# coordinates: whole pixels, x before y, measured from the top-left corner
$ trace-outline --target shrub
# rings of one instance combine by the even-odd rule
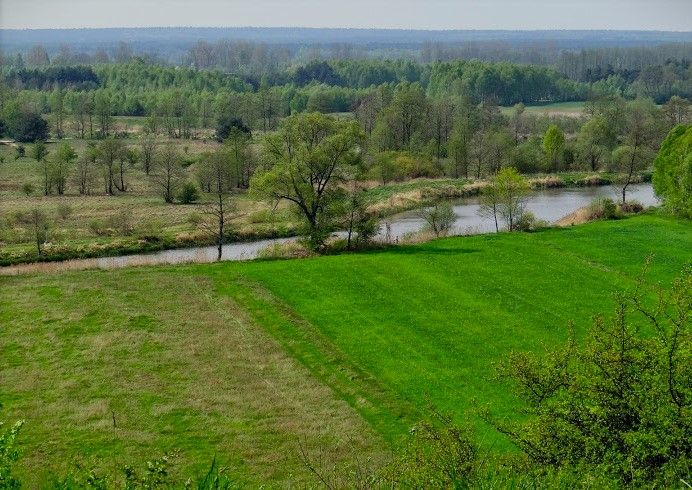
[[[640,213],[644,210],[644,206],[637,201],[627,201],[623,203],[620,203],[618,207],[621,212],[627,214],[636,214]]]
[[[266,259],[291,258],[300,258],[312,255],[310,251],[299,241],[292,241],[278,242],[273,243],[265,248],[260,250],[257,254],[257,258]]]
[[[96,236],[103,236],[107,235],[108,231],[107,227],[102,220],[95,219],[88,222],[88,230]]]
[[[187,220],[190,225],[194,228],[196,229],[203,222],[203,218],[201,214],[197,213],[192,213],[188,216]]]
[[[116,231],[121,235],[127,236],[132,234],[134,228],[132,223],[131,212],[127,210],[121,210],[116,214],[108,218],[108,226]]]
[[[58,205],[57,209],[57,213],[59,218],[64,221],[65,220],[71,215],[73,211],[72,207],[68,204],[63,203],[63,204]]]
[[[15,446],[15,441],[24,422],[20,421],[4,431],[4,424],[0,421],[0,488],[5,489],[17,489],[21,487],[20,483],[12,474],[12,467],[19,457],[19,452]]]
[[[590,204],[588,208],[588,215],[589,219],[616,219],[619,217],[619,213],[617,205],[611,198],[600,197],[594,199]]]
[[[179,201],[183,204],[192,204],[199,200],[199,192],[196,185],[191,182],[186,182],[182,187],[178,197]]]
[[[661,488],[682,487],[680,479],[688,479],[692,452],[690,437],[692,429],[692,365],[689,361],[692,344],[690,333],[690,315],[692,304],[692,267],[687,266],[668,290],[658,289],[657,299],[652,302],[650,288],[640,277],[633,291],[618,294],[614,315],[609,320],[599,315],[594,317],[592,330],[583,344],[576,341],[573,335],[563,348],[551,349],[544,358],[532,353],[513,353],[500,364],[499,375],[514,381],[530,417],[520,422],[508,423],[492,418],[486,411],[485,418],[524,452],[530,461],[539,466],[557,468],[581,468],[591,473],[608,476],[618,481],[614,488]]]
[[[530,231],[535,231],[539,229],[544,228],[549,224],[543,220],[537,219],[533,213],[529,211],[524,211],[520,216],[514,226],[514,230],[527,232]]]
[[[419,214],[421,218],[425,220],[427,229],[433,233],[438,237],[447,235],[451,230],[456,220],[456,216],[450,202],[443,202],[437,204],[431,208],[423,209]]]
[[[17,145],[15,148],[15,160],[25,157],[26,153],[26,150],[24,145]]]
[[[22,193],[28,196],[32,195],[35,191],[35,188],[33,184],[29,183],[24,183],[21,188]]]

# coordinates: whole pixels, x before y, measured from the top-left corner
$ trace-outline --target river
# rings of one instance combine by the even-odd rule
[[[110,269],[144,265],[195,263],[207,263],[216,261],[217,250],[215,246],[166,250],[152,253],[120,256],[70,260],[66,261],[22,264],[0,268],[0,275],[15,275],[38,272],[58,272],[68,270],[97,269]],[[553,223],[568,214],[589,204],[594,198],[603,196],[617,199],[618,193],[612,186],[598,187],[550,189],[533,192],[527,202],[527,207],[538,219]],[[456,203],[453,208],[457,218],[452,234],[459,235],[491,232],[495,230],[494,220],[478,215],[479,205],[477,198],[467,198]],[[390,240],[397,241],[409,234],[419,231],[424,227],[425,221],[414,211],[388,217],[383,223],[378,238],[384,240],[388,225]],[[281,238],[248,242],[227,244],[223,248],[222,260],[250,260],[256,258],[259,251],[275,243],[281,243],[294,240],[290,238]],[[637,200],[645,206],[650,206],[659,204],[650,184],[640,184],[629,187],[628,200]]]

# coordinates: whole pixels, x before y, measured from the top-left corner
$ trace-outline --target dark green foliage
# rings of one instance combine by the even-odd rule
[[[617,295],[617,306],[613,318],[594,317],[592,329],[585,344],[578,344],[573,338],[564,348],[552,350],[546,357],[514,352],[501,366],[500,374],[516,381],[519,395],[525,400],[530,418],[526,423],[507,424],[488,418],[499,430],[507,435],[536,465],[558,467],[571,466],[587,468],[596,473],[605,473],[626,486],[678,486],[681,479],[690,479],[692,459],[692,343],[690,310],[692,306],[692,268],[688,265],[667,291],[658,290],[655,302],[651,299],[648,286],[640,278],[634,291]]]
[[[304,66],[299,66],[293,77],[294,83],[299,86],[304,86],[312,82],[323,83],[329,85],[334,85],[338,86],[343,84],[343,81],[330,64],[324,61],[313,61]]]
[[[192,204],[196,202],[199,198],[199,192],[197,187],[194,183],[190,182],[186,182],[182,187],[179,194],[178,198],[181,204]]]
[[[234,128],[250,136],[251,132],[250,129],[245,125],[241,119],[227,115],[221,115],[217,122],[215,134],[217,140],[222,141],[228,138],[231,132]]]
[[[25,89],[46,90],[50,90],[55,87],[72,88],[81,90],[97,88],[101,82],[91,66],[67,66],[61,67],[51,66],[43,69],[26,69],[12,70],[5,75],[5,81],[8,86]]]
[[[48,124],[39,114],[32,112],[22,112],[8,122],[8,134],[17,141],[22,142],[27,142],[44,141],[48,139]]]

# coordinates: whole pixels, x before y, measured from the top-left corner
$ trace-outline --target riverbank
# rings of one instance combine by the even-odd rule
[[[20,274],[62,272],[66,270],[97,269],[111,269],[146,265],[200,263],[209,263],[217,260],[217,246],[202,246],[158,251],[144,254],[125,254],[118,256],[24,263],[0,268],[0,275],[16,275]],[[593,188],[551,189],[537,191],[527,199],[526,207],[537,219],[550,224],[562,219],[571,212],[589,204],[593,199],[603,197],[605,188]],[[375,240],[385,246],[393,244],[420,241],[420,232],[425,229],[426,223],[419,213],[409,211],[389,217],[383,222]],[[285,243],[293,241],[296,237],[283,237],[257,241],[228,243],[222,248],[222,261],[249,260],[260,257],[276,257],[293,256],[294,250],[286,250]],[[469,235],[495,232],[494,220],[479,213],[479,206],[477,198],[470,198],[456,203],[453,208],[457,220],[449,235]],[[650,185],[633,185],[630,195],[648,207],[657,201]]]
[[[82,222],[95,213],[92,209],[98,210],[97,216],[105,216],[107,207],[114,198],[94,197],[87,196],[83,199],[94,201],[87,210],[77,203],[72,213],[78,216],[57,220],[57,224],[65,229],[51,231],[41,256],[37,256],[35,244],[29,240],[21,245],[0,244],[0,267],[39,262],[50,262],[135,255],[181,249],[193,249],[212,245],[213,239],[195,224],[201,218],[198,207],[167,205],[149,199],[143,200],[136,196],[117,198],[130,199],[127,211],[140,222],[137,226],[131,223],[133,219],[121,214],[90,221],[87,230],[77,229],[64,222],[77,219]],[[391,221],[392,216],[429,205],[442,200],[456,200],[478,196],[485,185],[485,181],[472,181],[465,179],[417,179],[412,181],[372,186],[364,191],[370,211],[383,220]],[[231,247],[244,242],[293,237],[298,234],[299,224],[287,208],[271,209],[250,200],[243,194],[237,198],[241,217],[233,222],[227,241]],[[531,186],[538,192],[549,189],[580,189],[611,185],[617,177],[613,174],[565,173],[536,176],[530,179]],[[167,212],[175,218],[170,226],[159,229],[152,220],[161,222]],[[10,207],[7,214],[26,212],[27,208],[21,202]],[[640,174],[636,180],[643,182],[650,180],[649,174]],[[3,233],[30,233],[26,230],[14,228]],[[116,230],[120,227],[130,227],[124,236]],[[103,233],[115,233],[122,236],[109,237]],[[142,212],[152,208],[152,217]],[[568,208],[560,217],[574,210]],[[88,232],[92,233],[91,238],[83,234]]]

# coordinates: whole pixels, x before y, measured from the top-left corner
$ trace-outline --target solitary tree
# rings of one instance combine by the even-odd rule
[[[550,171],[556,172],[559,168],[560,161],[562,156],[565,144],[565,137],[563,131],[555,124],[549,126],[545,134],[543,141],[543,147],[548,159]]]
[[[159,152],[155,161],[155,171],[152,176],[153,181],[166,203],[172,203],[177,192],[184,178],[184,171],[181,164],[182,160],[176,148],[172,145],[167,145]]]
[[[317,113],[294,115],[283,121],[278,132],[267,136],[263,145],[266,167],[256,172],[251,181],[251,190],[255,195],[275,201],[285,200],[294,204],[305,220],[309,245],[314,249],[319,249],[327,238],[333,218],[333,205],[337,203],[342,191],[340,187],[346,180],[349,172],[360,160],[360,149],[364,136],[356,121],[342,121]]]
[[[208,191],[213,195],[213,199],[205,206],[205,213],[210,219],[203,223],[205,227],[216,239],[218,255],[216,259],[221,260],[228,223],[234,208],[230,200],[234,177],[234,167],[226,149],[220,148],[214,152],[205,155],[201,163],[204,175],[208,185]]]
[[[25,222],[30,228],[36,244],[38,257],[43,255],[43,245],[47,240],[49,224],[47,216],[43,211],[37,208],[32,208],[27,214],[25,218]]]
[[[654,117],[656,109],[652,102],[643,100],[636,100],[628,105],[625,120],[625,131],[623,144],[613,152],[612,163],[614,169],[620,174],[622,202],[626,202],[626,191],[631,184],[637,171],[643,170],[650,165],[655,155],[652,147],[659,129],[658,124]]]
[[[155,137],[151,135],[146,135],[142,141],[140,145],[141,149],[141,160],[144,172],[149,175],[155,159],[157,146],[157,142]]]
[[[596,115],[588,121],[581,127],[577,140],[577,149],[579,157],[588,164],[590,171],[597,171],[600,167],[603,157],[609,153],[608,140],[608,123],[604,116]]]
[[[107,138],[100,142],[98,146],[98,153],[99,159],[103,167],[104,173],[105,192],[110,195],[114,193],[116,174],[116,167],[117,163],[124,151],[124,146],[121,140],[113,138]]]
[[[494,217],[496,231],[499,231],[498,217],[502,218],[509,231],[514,231],[525,210],[527,196],[530,192],[530,187],[526,179],[511,167],[505,167],[491,179],[481,195],[481,205],[479,210],[480,214]]]

